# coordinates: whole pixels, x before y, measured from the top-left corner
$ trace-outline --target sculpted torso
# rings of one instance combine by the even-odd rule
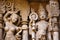
[[[46,30],[48,26],[48,23],[44,20],[42,21],[41,21],[37,23],[36,24],[38,28],[37,34],[39,35],[39,39],[42,35],[46,35]],[[40,35],[41,35],[41,36],[40,37]]]
[[[5,30],[7,31],[11,31],[14,32],[16,26],[8,22],[6,22]]]
[[[6,22],[5,30],[6,32],[6,36],[5,40],[16,40],[16,37],[15,39],[14,34],[15,28],[16,26],[8,22]]]
[[[17,13],[16,15],[14,11],[10,11],[6,13],[4,17],[5,24],[5,28],[6,34],[5,40],[16,40],[16,38],[14,34],[14,33],[17,29],[17,26],[12,23],[15,23],[17,20],[18,16]],[[10,17],[6,17],[10,14],[11,14]]]

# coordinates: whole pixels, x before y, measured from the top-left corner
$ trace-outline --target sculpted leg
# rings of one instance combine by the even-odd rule
[[[59,40],[59,33],[58,32],[54,32],[53,35],[53,40]]]
[[[46,38],[44,34],[43,36],[41,36],[40,40],[46,40]]]
[[[48,39],[46,40],[52,40],[51,36],[51,32],[49,32],[48,35]]]

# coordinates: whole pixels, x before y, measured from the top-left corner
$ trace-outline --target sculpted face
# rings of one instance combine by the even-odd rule
[[[53,7],[58,7],[58,2],[56,1],[50,1],[50,5]]]
[[[51,12],[53,16],[59,16],[59,5],[58,1],[51,0],[50,2],[50,6]]]
[[[46,14],[41,13],[40,15],[40,19],[45,19],[46,18]]]
[[[12,22],[16,22],[18,18],[18,15],[14,14],[11,15]]]
[[[41,19],[45,19],[46,18],[46,14],[44,9],[41,9],[39,13],[40,20]]]
[[[40,19],[45,19],[46,17],[46,13],[44,8],[41,4],[39,8],[38,12],[39,10],[39,15]]]
[[[32,14],[34,15],[31,15],[32,20],[34,20],[36,17],[36,15]]]

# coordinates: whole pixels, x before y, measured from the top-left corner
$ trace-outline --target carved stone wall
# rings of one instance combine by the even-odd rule
[[[60,14],[57,13],[60,13],[59,10],[60,12],[59,6],[60,4],[57,3],[60,3],[60,2],[58,2],[55,0],[52,1],[52,0],[48,1],[46,0],[45,2],[44,0],[42,1],[36,0],[38,1],[34,0],[36,1],[32,0],[0,0],[0,40],[60,40],[59,38],[60,36],[59,37],[60,33],[59,35],[60,31]],[[58,15],[59,16],[54,15],[56,16],[52,15],[54,12],[55,11]],[[54,10],[55,5],[57,9],[53,11],[51,8],[51,6]],[[51,1],[53,2],[51,3],[50,1]],[[52,6],[50,5],[52,4]],[[57,4],[54,4],[55,3]],[[47,34],[44,34],[45,33]]]

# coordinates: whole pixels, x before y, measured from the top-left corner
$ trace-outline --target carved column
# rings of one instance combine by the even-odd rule
[[[3,40],[3,29],[2,31],[3,25],[3,13],[5,13],[5,8],[4,1],[0,1],[0,40]]]
[[[23,32],[22,36],[23,34],[22,38],[24,39],[21,40],[28,40],[28,26],[26,25],[22,25]]]
[[[20,10],[21,13],[20,13],[22,17],[22,30],[23,28],[22,36],[22,40],[28,40],[28,24],[27,26],[28,22],[28,18],[29,12],[30,11],[28,2],[25,0],[20,0],[20,5],[21,3],[20,8],[21,12]]]
[[[3,19],[3,15],[0,10],[0,40],[3,40],[3,30],[2,32],[3,24],[3,20],[2,17]]]

